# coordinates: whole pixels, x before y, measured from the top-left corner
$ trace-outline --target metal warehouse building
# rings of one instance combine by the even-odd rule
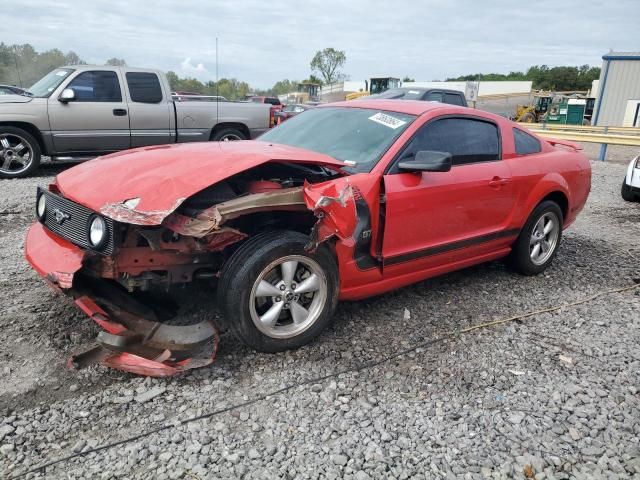
[[[601,126],[625,126],[630,127],[635,126],[640,127],[640,52],[611,52],[603,56],[603,64],[600,77],[598,93],[593,116],[593,124]]]

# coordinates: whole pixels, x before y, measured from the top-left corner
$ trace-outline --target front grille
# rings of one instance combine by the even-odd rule
[[[114,248],[114,224],[113,220],[103,216],[107,226],[108,234],[108,239],[104,247],[100,250],[94,249],[89,243],[87,234],[89,218],[96,213],[83,206],[45,190],[38,188],[38,199],[41,194],[46,196],[46,205],[44,218],[40,222],[51,231],[59,236],[68,240],[76,245],[96,252],[105,255],[112,255]],[[59,216],[56,220],[56,212]]]

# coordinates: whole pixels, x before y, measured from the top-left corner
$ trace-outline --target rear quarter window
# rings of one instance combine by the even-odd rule
[[[162,89],[157,75],[153,73],[143,72],[128,72],[126,75],[127,84],[132,102],[145,103],[160,103],[163,99]]]
[[[541,152],[541,146],[540,141],[531,135],[519,129],[515,128],[513,130],[516,154],[521,155],[526,155],[533,154]]]

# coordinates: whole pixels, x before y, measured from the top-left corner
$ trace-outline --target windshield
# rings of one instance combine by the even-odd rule
[[[393,99],[416,100],[421,100],[424,92],[419,90],[403,89],[392,89],[384,92],[375,96],[375,98]]]
[[[60,68],[49,73],[33,85],[28,90],[34,97],[45,98],[49,97],[52,93],[68,76],[73,70],[69,69]]]
[[[267,142],[283,144],[302,148],[331,156],[348,164],[351,170],[358,172],[369,172],[393,143],[415,118],[413,115],[370,109],[335,107],[324,107],[308,110],[290,119],[261,136],[258,140]]]

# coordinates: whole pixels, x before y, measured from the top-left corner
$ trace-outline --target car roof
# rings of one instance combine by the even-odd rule
[[[354,100],[337,102],[319,105],[317,106],[322,108],[331,107],[342,107],[381,110],[419,116],[431,111],[438,110],[445,110],[446,114],[472,115],[485,118],[493,121],[499,124],[509,120],[499,115],[482,110],[466,107],[432,101],[391,99],[373,99],[362,98]]]
[[[413,115],[421,115],[429,111],[443,108],[452,107],[452,105],[426,101],[412,100],[382,99],[356,99],[358,100],[344,101],[320,105],[323,107],[341,107],[371,109],[384,110]]]

